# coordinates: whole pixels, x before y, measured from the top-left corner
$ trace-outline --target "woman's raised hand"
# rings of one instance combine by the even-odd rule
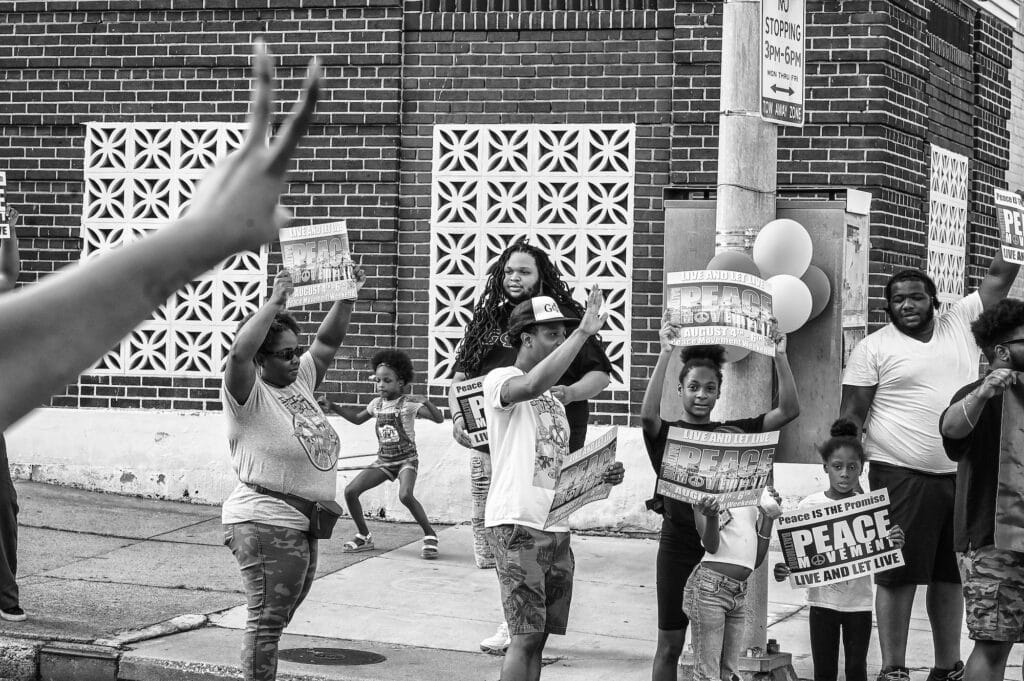
[[[274,279],[272,291],[269,302],[283,307],[286,305],[288,297],[292,294],[294,287],[293,279],[290,273],[287,269],[282,269],[277,274]]]

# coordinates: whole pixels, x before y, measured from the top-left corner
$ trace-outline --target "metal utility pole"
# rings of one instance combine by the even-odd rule
[[[716,253],[726,250],[750,251],[753,238],[761,227],[775,218],[777,178],[777,128],[775,124],[763,121],[760,116],[761,26],[761,0],[726,0],[724,4],[717,183],[716,228]],[[769,410],[773,370],[771,358],[752,352],[746,359],[734,365],[726,365],[721,403],[724,408],[717,418],[747,417]],[[766,562],[749,577],[746,618],[747,624],[744,648],[755,647],[765,649],[767,637],[767,582],[769,569]]]

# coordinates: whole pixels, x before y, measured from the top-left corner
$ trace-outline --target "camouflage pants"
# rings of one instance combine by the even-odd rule
[[[971,639],[1011,643],[1024,641],[1024,553],[996,549],[992,544],[958,554],[962,579],[967,627]]]
[[[231,550],[240,568],[247,600],[248,614],[241,655],[242,670],[245,681],[273,681],[276,677],[279,641],[283,631],[308,593],[313,581],[317,563],[318,541],[303,531],[258,523],[226,524],[224,542]]]
[[[490,568],[495,566],[494,557],[487,540],[487,533],[484,527],[485,508],[491,480],[491,464],[489,454],[473,450],[471,454],[471,487],[472,509],[471,523],[474,537],[474,555],[477,568]]]

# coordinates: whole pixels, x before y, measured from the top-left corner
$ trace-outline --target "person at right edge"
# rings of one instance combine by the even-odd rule
[[[990,370],[984,378],[972,382],[958,390],[939,420],[944,447],[949,459],[957,462],[954,520],[954,548],[958,552],[969,636],[975,644],[964,670],[964,678],[970,681],[1003,679],[1008,657],[1015,642],[1024,642],[1024,553],[995,547],[995,521],[999,471],[1004,391],[1018,381],[1018,372],[1024,369],[1024,300],[1006,298],[983,312],[970,328],[989,362]],[[1019,540],[1014,545],[1024,544],[1024,528],[1016,528]]]
[[[17,622],[26,620],[27,616],[20,604],[19,589],[16,581],[18,530],[17,518],[19,510],[16,491],[11,477],[5,438],[0,431],[0,619]],[[15,288],[20,270],[20,258],[17,228],[20,213],[12,208],[8,208],[9,238],[0,240],[0,294],[10,292]]]
[[[841,416],[852,420],[864,432],[864,446],[870,462],[869,483],[872,490],[888,488],[892,522],[905,530],[904,566],[875,575],[876,593],[875,607],[882,659],[879,681],[909,681],[906,652],[912,606],[919,585],[927,585],[927,609],[933,641],[934,662],[927,681],[962,680],[964,664],[959,660],[963,609],[960,578],[954,551],[953,524],[955,465],[945,456],[939,431],[939,416],[956,390],[977,378],[980,351],[968,327],[973,320],[1005,297],[1020,267],[1004,261],[998,251],[980,287],[940,313],[936,285],[923,271],[904,270],[891,277],[885,287],[886,310],[891,323],[867,336],[854,348],[843,376]]]

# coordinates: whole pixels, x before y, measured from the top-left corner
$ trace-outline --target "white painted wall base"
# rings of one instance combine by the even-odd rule
[[[9,458],[14,478],[116,493],[218,505],[238,483],[231,467],[223,416],[218,413],[45,408],[35,411],[7,432]],[[467,521],[470,515],[468,451],[452,442],[450,424],[436,424],[423,420],[416,424],[421,469],[415,492],[431,519],[452,524]],[[650,531],[660,527],[659,517],[645,510],[644,501],[651,496],[655,481],[639,428],[619,428],[618,458],[626,467],[625,482],[613,491],[609,499],[589,505],[572,516],[571,525],[579,530]],[[822,467],[802,464],[776,465],[776,484],[788,505],[813,492],[823,490],[827,484]],[[362,495],[364,511],[399,521],[411,521],[411,517],[397,499],[397,485],[389,483]],[[342,455],[376,452],[377,445],[372,425],[354,426],[338,418],[331,418],[344,446]],[[338,499],[356,472],[341,472],[338,477]],[[591,436],[600,435],[606,427],[592,425]]]

